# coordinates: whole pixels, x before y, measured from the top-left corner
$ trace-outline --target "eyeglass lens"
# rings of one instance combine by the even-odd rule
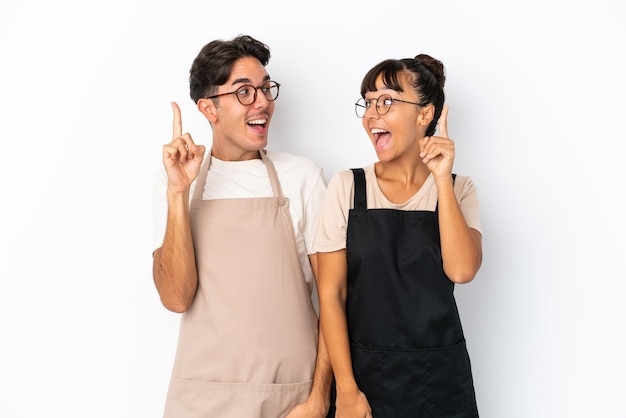
[[[263,94],[268,101],[274,101],[278,97],[279,91],[279,85],[275,82],[268,82],[262,86],[257,88],[251,85],[245,85],[236,90],[236,95],[241,104],[246,105],[250,105],[255,102],[257,95],[257,89],[260,89]]]
[[[363,118],[366,110],[371,106],[372,101],[376,101],[376,110],[379,115],[384,115],[389,112],[389,110],[393,103],[392,96],[384,94],[380,96],[376,99],[371,99],[367,100],[361,97],[355,104],[355,112],[359,118]]]

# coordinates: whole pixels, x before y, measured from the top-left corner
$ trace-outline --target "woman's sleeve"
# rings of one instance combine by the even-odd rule
[[[347,223],[350,206],[351,195],[353,186],[353,176],[351,170],[347,170],[336,173],[330,180],[323,200],[317,225],[313,248],[317,252],[332,252],[346,248],[346,237]]]

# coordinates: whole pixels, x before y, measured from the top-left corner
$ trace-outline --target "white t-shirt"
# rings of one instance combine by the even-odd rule
[[[307,255],[314,253],[312,245],[319,213],[326,187],[321,166],[304,157],[283,152],[268,150],[267,155],[275,166],[283,193],[289,200],[289,210],[293,223],[295,238],[300,260],[307,283],[313,284],[313,275]],[[234,198],[271,197],[273,194],[266,167],[261,159],[241,161],[223,161],[211,156],[211,161],[203,194],[203,200]],[[154,193],[154,249],[161,247],[165,233],[167,218],[167,176],[165,170],[162,166],[157,172]],[[190,201],[196,184],[195,180],[190,189]]]
[[[349,210],[353,208],[354,196],[354,178],[351,170],[344,170],[337,173],[331,178],[321,210],[318,229],[315,236],[313,248],[315,252],[332,252],[346,248],[346,238]],[[377,181],[374,169],[375,164],[364,167],[366,182],[367,208],[384,208],[400,210],[422,210],[435,211],[438,197],[437,188],[431,173],[417,193],[405,202],[398,204],[389,201],[383,194]],[[470,177],[457,175],[454,184],[454,192],[468,226],[481,232],[481,228],[478,197],[476,188]]]

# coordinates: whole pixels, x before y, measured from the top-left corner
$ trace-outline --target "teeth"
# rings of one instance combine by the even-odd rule
[[[261,119],[263,120],[253,120],[248,122],[248,124],[265,124],[267,120],[265,119]]]
[[[372,129],[371,132],[372,134],[383,133],[388,132],[386,131],[385,130],[376,128],[377,129]]]

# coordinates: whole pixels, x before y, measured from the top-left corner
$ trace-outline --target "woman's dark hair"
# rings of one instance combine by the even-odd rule
[[[410,82],[418,96],[420,105],[434,104],[435,109],[434,117],[427,130],[426,135],[431,137],[435,132],[437,123],[441,114],[445,100],[444,87],[446,78],[445,73],[445,68],[440,61],[426,54],[419,54],[415,58],[393,59],[388,59],[381,62],[368,71],[361,84],[361,96],[365,98],[365,93],[369,91],[376,91],[376,80],[380,75],[385,86],[399,92],[403,91],[399,77],[404,73],[408,74]]]
[[[218,87],[226,82],[230,76],[233,64],[238,59],[244,57],[253,57],[258,59],[264,67],[267,65],[271,56],[269,47],[263,43],[247,35],[240,35],[230,41],[219,40],[215,40],[205,45],[194,60],[191,67],[189,79],[190,87],[190,97],[197,103],[199,99],[209,96],[215,93]]]

